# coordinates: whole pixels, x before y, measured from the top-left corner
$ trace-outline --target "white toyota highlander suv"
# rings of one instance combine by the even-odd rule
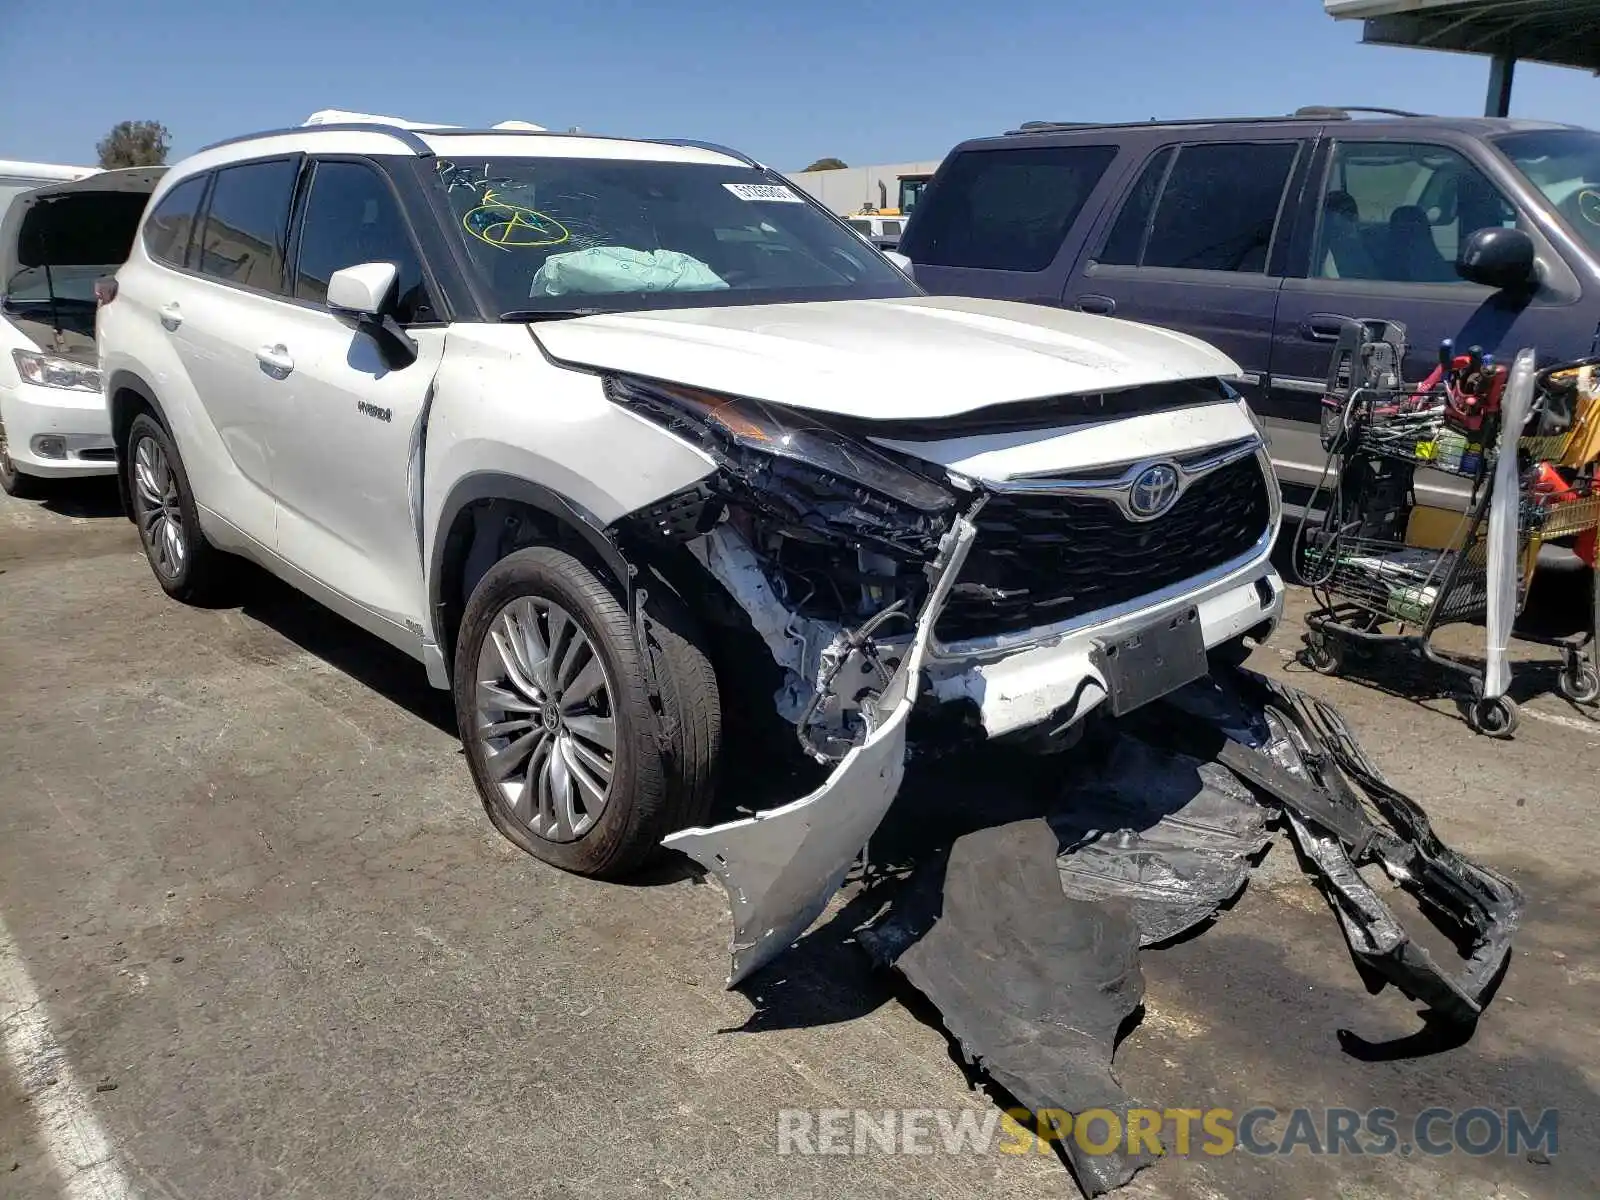
[[[890,803],[918,728],[1060,746],[1097,705],[1122,713],[1207,671],[1207,659],[1271,628],[1283,599],[1269,556],[1279,518],[1277,492],[1255,423],[1225,382],[1239,368],[1211,346],[1178,333],[1034,305],[926,295],[839,219],[742,154],[705,144],[351,123],[265,133],[207,148],[166,172],[97,325],[103,384],[127,501],[160,586],[183,601],[212,596],[234,554],[253,560],[422,662],[436,686],[451,688],[473,778],[494,825],[534,856],[585,875],[618,876],[666,841],[717,872],[735,899],[737,977],[775,954],[817,914]],[[766,718],[815,761],[818,787],[791,803],[707,829],[724,713],[731,723]]]

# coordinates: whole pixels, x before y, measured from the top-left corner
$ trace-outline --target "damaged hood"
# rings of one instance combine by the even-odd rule
[[[681,309],[599,315],[537,325],[533,334],[553,358],[572,364],[681,383],[792,407],[854,418],[892,420],[945,418],[998,404],[1076,394],[1091,394],[1188,379],[1238,376],[1239,365],[1209,344],[1174,331],[1044,306],[964,297],[924,297]]]

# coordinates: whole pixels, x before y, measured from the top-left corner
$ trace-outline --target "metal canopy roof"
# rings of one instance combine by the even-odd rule
[[[1483,54],[1505,59],[1533,61],[1600,72],[1600,0],[1323,0],[1326,13],[1334,18],[1364,20],[1364,43]]]

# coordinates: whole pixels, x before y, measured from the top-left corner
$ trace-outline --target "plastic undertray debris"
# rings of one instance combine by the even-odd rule
[[[1289,832],[1332,909],[1362,978],[1373,993],[1390,984],[1427,1007],[1424,1031],[1443,1029],[1452,1045],[1468,1039],[1506,964],[1523,901],[1513,883],[1442,845],[1419,807],[1385,781],[1336,711],[1306,695],[1245,670],[1200,680],[1115,727],[1099,767],[1064,790],[1048,817],[967,832],[920,867],[880,919],[858,937],[877,963],[893,967],[934,1003],[965,1058],[1034,1113],[1107,1109],[1124,1114],[1133,1105],[1111,1068],[1119,1033],[1143,1000],[1138,948],[1170,940],[1207,920],[1242,890],[1276,820]],[[1417,942],[1360,873],[1364,865],[1380,866],[1454,942],[1463,964],[1452,972]],[[1151,1161],[1148,1157],[1082,1155],[1069,1140],[1060,1145],[1079,1184],[1090,1197],[1120,1186]],[[1392,1045],[1413,1048],[1418,1035]]]

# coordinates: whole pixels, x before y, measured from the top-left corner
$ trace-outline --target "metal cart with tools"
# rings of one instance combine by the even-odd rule
[[[1579,558],[1590,568],[1590,593],[1586,616],[1587,626],[1570,635],[1553,637],[1518,630],[1519,639],[1558,648],[1564,657],[1557,683],[1559,692],[1574,704],[1593,705],[1600,700],[1600,674],[1596,661],[1596,645],[1600,635],[1600,356],[1548,368],[1538,377],[1538,390],[1548,423],[1561,427],[1561,432],[1524,436],[1518,445],[1526,480],[1520,520],[1528,531],[1524,569],[1530,575],[1541,547],[1552,542],[1571,542]]]
[[[1507,445],[1515,463],[1516,434],[1504,435],[1501,407],[1508,379],[1508,370],[1475,350],[1459,356],[1446,342],[1438,369],[1419,387],[1403,385],[1401,367],[1407,351],[1404,328],[1390,321],[1347,321],[1337,346],[1324,401],[1323,438],[1329,461],[1309,508],[1323,513],[1321,523],[1303,522],[1294,549],[1294,568],[1319,605],[1307,618],[1305,661],[1321,674],[1341,674],[1352,648],[1385,645],[1410,651],[1462,680],[1468,724],[1486,736],[1509,737],[1518,726],[1518,706],[1505,692],[1507,677],[1502,646],[1497,670],[1493,631],[1484,665],[1441,651],[1433,635],[1445,625],[1485,622],[1496,587],[1519,610],[1526,594],[1529,535],[1518,521],[1515,547],[1491,538],[1491,514],[1497,489],[1505,484],[1499,463]],[[1465,481],[1471,496],[1452,533],[1437,550],[1407,544],[1414,499],[1413,475],[1421,467]],[[1501,618],[1509,633],[1509,614]]]

